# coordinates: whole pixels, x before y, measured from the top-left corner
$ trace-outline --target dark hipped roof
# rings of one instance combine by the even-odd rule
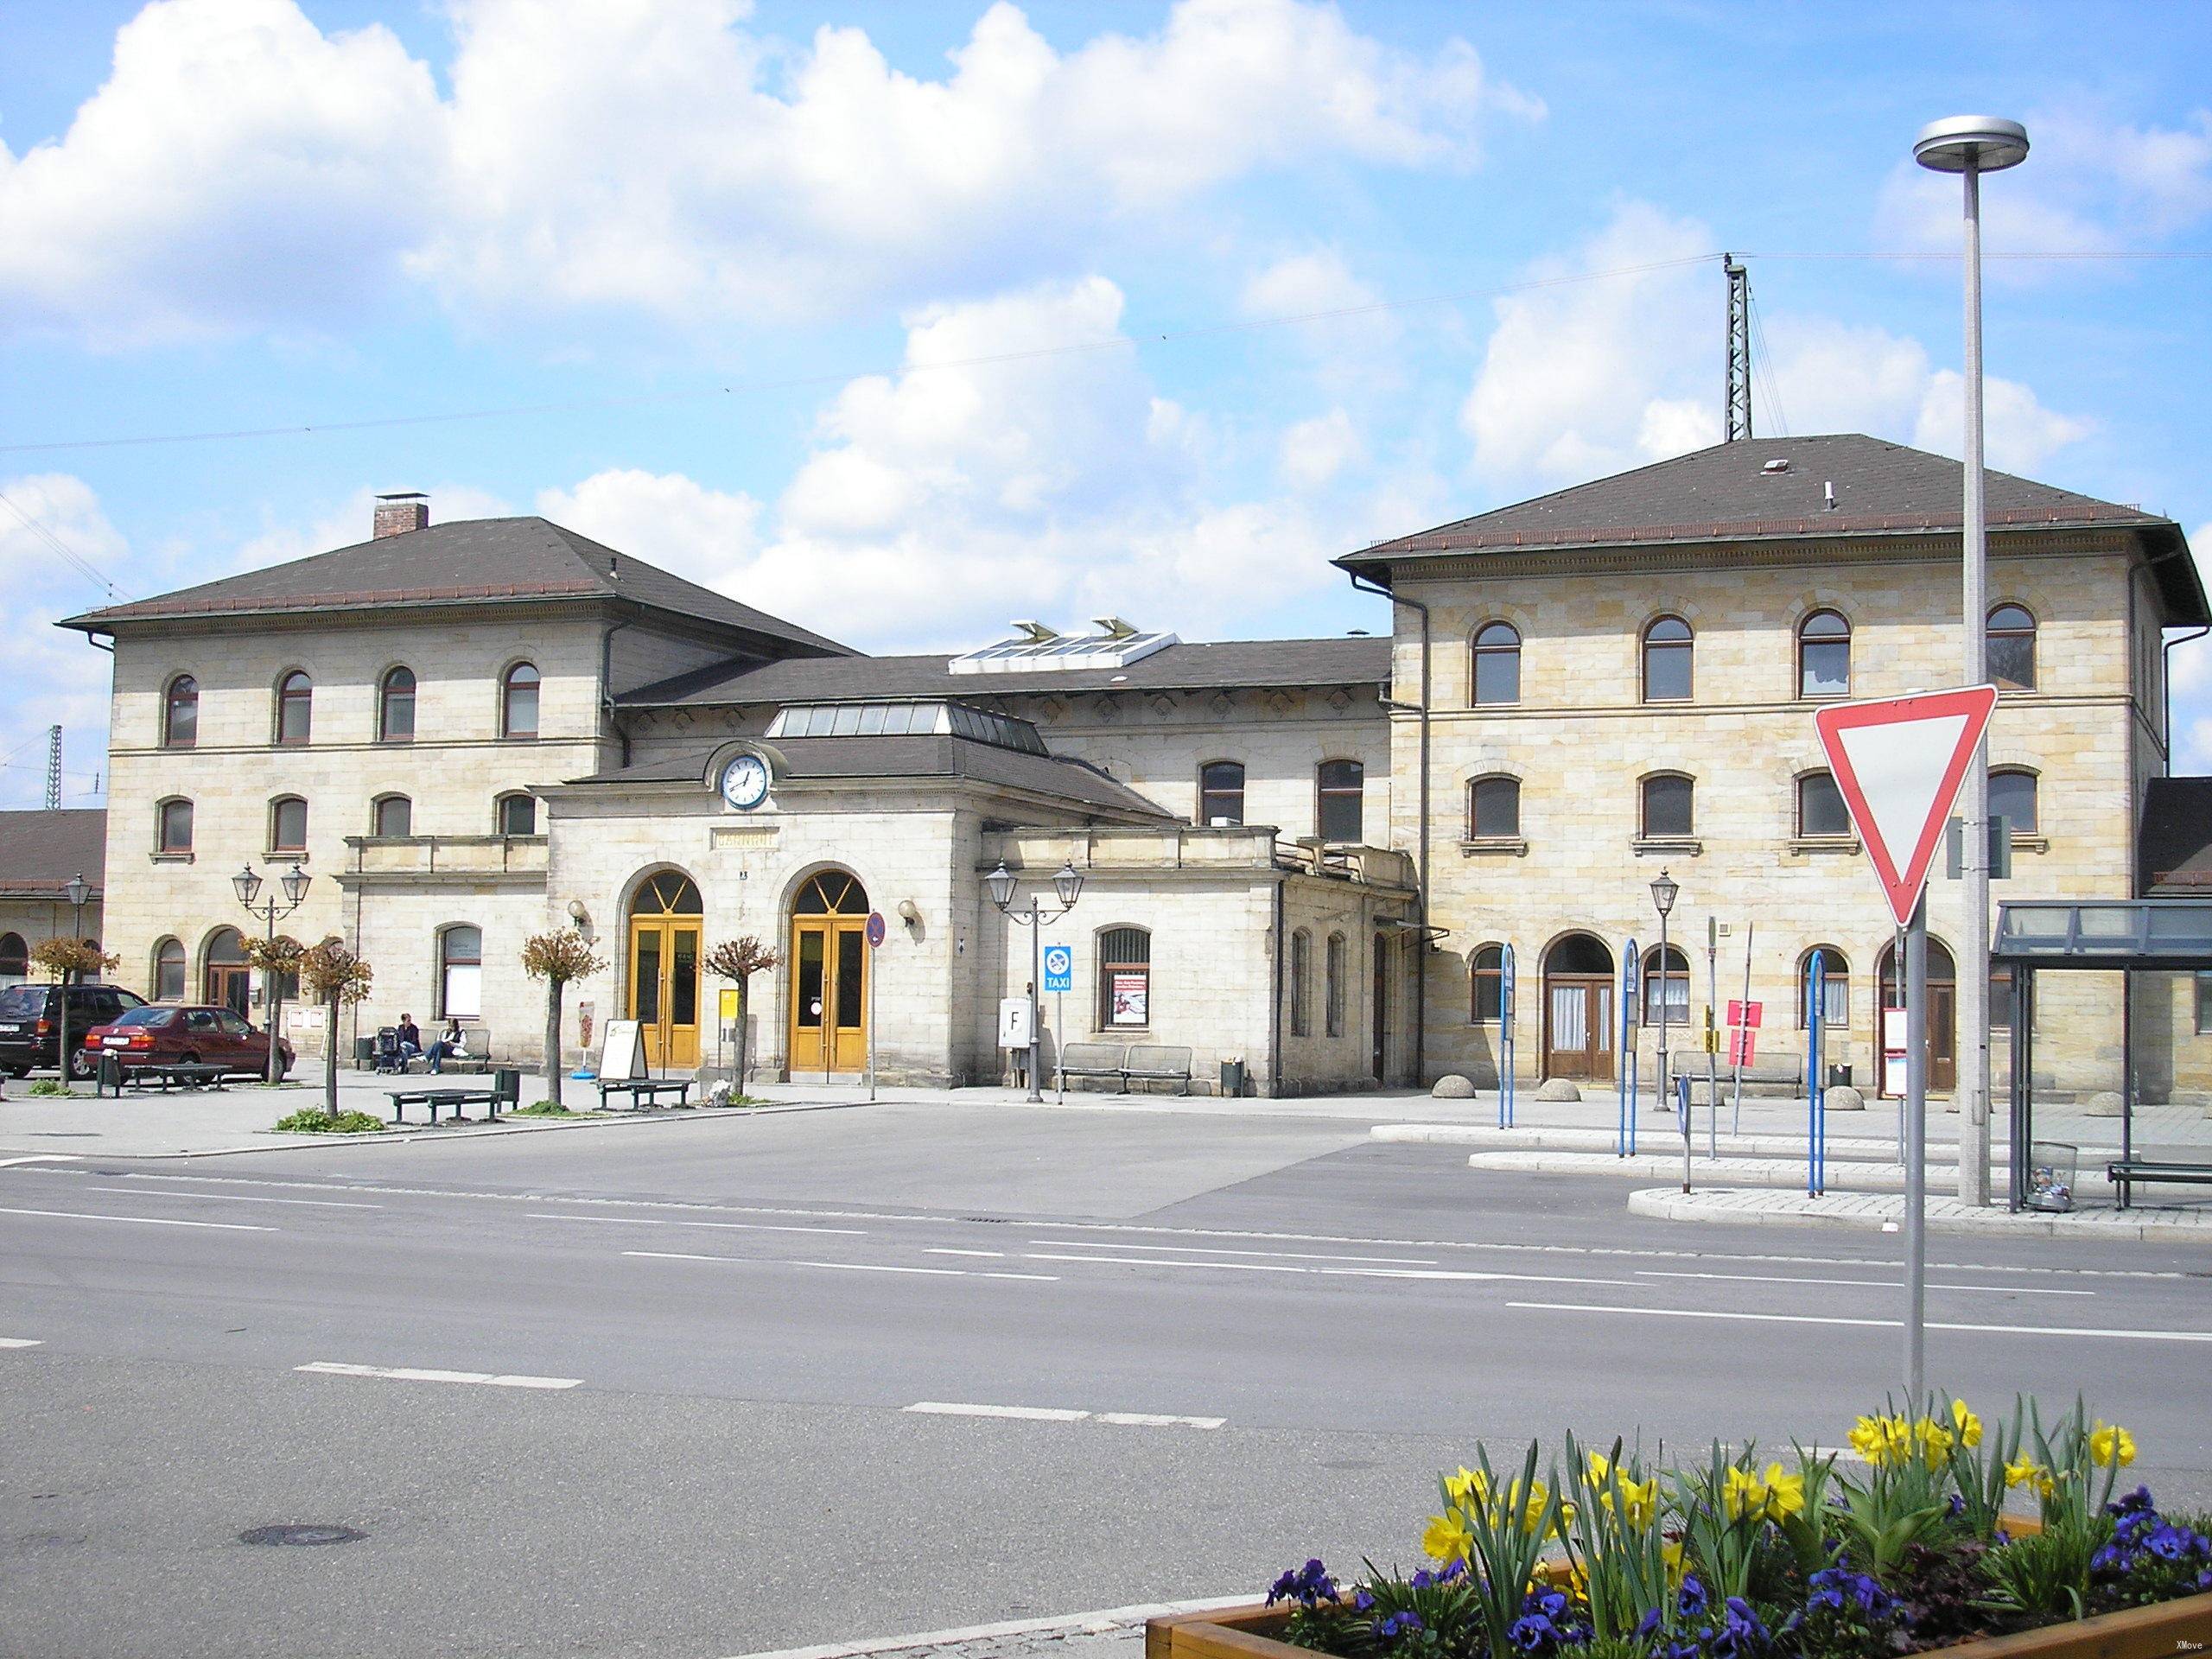
[[[2166,777],[2150,780],[2139,836],[2139,867],[2145,896],[2189,896],[2212,890],[2212,777]]]
[[[618,600],[830,652],[844,654],[849,648],[537,516],[456,521],[385,537],[67,619],[60,626],[95,632],[136,621],[232,614],[258,614],[563,599]]]
[[[1160,690],[1380,683],[1389,678],[1392,642],[1388,637],[1350,637],[1172,645],[1122,668],[954,675],[947,654],[787,659],[760,664],[733,664],[700,671],[623,694],[617,702],[633,707],[767,705],[877,697],[935,696],[976,699],[1082,690]]]
[[[54,810],[0,810],[0,892],[19,895],[59,893],[73,875],[81,874],[96,892],[104,887],[106,812],[100,809],[60,809]]]
[[[1859,434],[1745,440],[1716,446],[1368,547],[1334,561],[1346,569],[1364,570],[1473,553],[1917,533],[1961,527],[1964,467],[1958,461]],[[2153,556],[2176,553],[2155,567],[2175,620],[2193,623],[2212,620],[2179,526],[2171,519],[1999,472],[1986,473],[1986,521],[1992,528],[2116,526],[2141,532]],[[1770,474],[1764,467],[1777,458],[1789,461],[1789,470]],[[1825,488],[1833,482],[1838,505],[1827,511]]]
[[[787,739],[767,746],[785,762],[789,776],[799,779],[963,778],[1124,814],[1166,819],[1175,815],[1092,766],[1068,758],[1032,754],[946,734]],[[686,782],[700,785],[716,747],[573,780],[586,786]]]

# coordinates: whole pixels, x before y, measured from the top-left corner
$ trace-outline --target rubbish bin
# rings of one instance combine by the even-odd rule
[[[355,1070],[365,1071],[372,1069],[374,1064],[377,1041],[373,1036],[357,1036],[353,1041],[353,1063]]]
[[[1830,1064],[1827,1068],[1826,1087],[1851,1087],[1853,1081],[1853,1066],[1848,1064]]]
[[[2078,1146],[2051,1141],[2031,1141],[2031,1155],[2022,1200],[2025,1207],[2041,1211],[2068,1212],[2073,1208],[2072,1192],[2077,1179],[2079,1150]]]
[[[1225,1097],[1243,1097],[1246,1088],[1246,1065],[1242,1058],[1224,1060],[1220,1065],[1219,1094]]]

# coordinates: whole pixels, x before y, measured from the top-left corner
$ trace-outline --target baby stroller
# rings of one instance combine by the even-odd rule
[[[402,1048],[397,1027],[381,1027],[377,1032],[371,1067],[374,1073],[404,1074],[407,1068],[408,1059]]]

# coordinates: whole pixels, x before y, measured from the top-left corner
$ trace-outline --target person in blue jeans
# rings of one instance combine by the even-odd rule
[[[434,1074],[442,1074],[443,1060],[449,1058],[466,1057],[464,1033],[457,1019],[448,1018],[439,1039],[429,1050],[429,1071]]]
[[[403,1013],[396,1030],[397,1050],[403,1071],[406,1063],[423,1052],[421,1030],[412,1020],[411,1014]]]

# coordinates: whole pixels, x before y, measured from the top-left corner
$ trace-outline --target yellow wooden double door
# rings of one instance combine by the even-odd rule
[[[630,1016],[640,1022],[648,1065],[658,1069],[695,1068],[700,1062],[699,1006],[702,917],[699,890],[687,879],[670,871],[652,878],[632,900],[630,930],[628,1005]]]
[[[788,1032],[789,1067],[793,1073],[858,1072],[865,1068],[871,952],[866,939],[868,899],[859,881],[843,871],[826,871],[809,880],[795,899],[788,959],[791,994]]]

